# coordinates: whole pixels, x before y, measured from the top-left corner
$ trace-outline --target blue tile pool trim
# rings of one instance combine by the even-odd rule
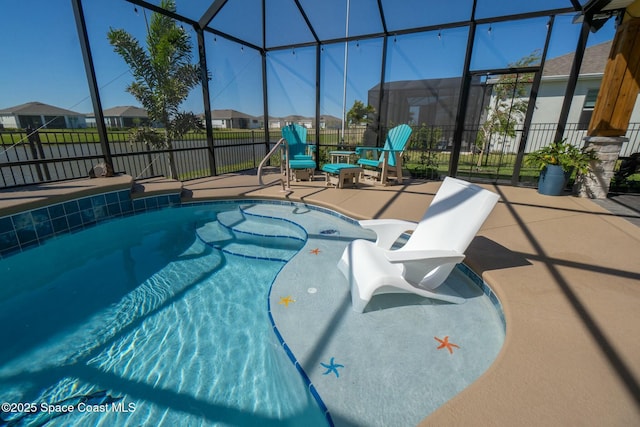
[[[275,279],[270,286],[267,301],[267,307],[269,320],[273,331],[276,337],[289,359],[294,365],[304,382],[308,390],[322,411],[329,426],[332,427],[335,425],[332,419],[330,412],[305,371],[285,341],[276,325],[272,315],[270,299],[273,286]]]
[[[471,280],[472,280],[477,287],[489,298],[492,304],[496,310],[499,316],[504,331],[506,334],[506,322],[504,317],[504,313],[502,305],[498,297],[484,280],[476,273],[472,270],[464,263],[457,264],[457,268]]]
[[[223,200],[217,200],[193,202],[183,202],[181,206],[204,206],[210,204],[249,204],[253,203],[268,204],[287,206],[293,206],[311,209],[336,217],[352,224],[358,224],[358,221],[333,210],[319,206],[311,205],[299,202],[265,199],[227,199]]]
[[[171,206],[177,206],[181,203],[179,194],[166,194],[131,200],[131,191],[127,189],[84,197],[30,210],[7,216],[0,217],[0,259],[42,244],[48,240],[62,234],[79,231],[95,225],[106,220],[132,215]]]

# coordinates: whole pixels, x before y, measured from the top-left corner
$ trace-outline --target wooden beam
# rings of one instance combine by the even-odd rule
[[[588,136],[625,136],[640,87],[640,18],[626,19],[617,29],[605,70],[601,86],[590,123],[588,131]]]

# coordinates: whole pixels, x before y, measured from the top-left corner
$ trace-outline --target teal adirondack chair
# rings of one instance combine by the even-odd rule
[[[307,131],[306,127],[295,124],[286,125],[282,130],[282,137],[287,141],[289,152],[289,159],[283,158],[283,160],[288,162],[289,168],[292,172],[295,181],[302,180],[309,180],[313,177],[316,166],[316,163],[312,155],[308,153],[312,150],[312,146],[306,143]]]
[[[398,183],[402,183],[402,154],[405,149],[412,131],[411,127],[405,124],[402,124],[391,129],[388,133],[383,147],[356,147],[356,153],[361,157],[357,162],[363,169],[363,174],[374,178],[384,185],[392,174]]]

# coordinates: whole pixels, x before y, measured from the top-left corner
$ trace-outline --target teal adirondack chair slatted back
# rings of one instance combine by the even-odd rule
[[[399,156],[404,150],[412,132],[412,128],[406,124],[402,124],[393,128],[389,131],[385,142],[384,149],[397,151],[394,153],[389,153],[388,160],[390,166],[396,166],[396,156]],[[384,161],[384,151],[379,158],[379,162]]]
[[[381,152],[379,160],[363,158],[359,159],[357,163],[363,166],[367,166],[376,168],[380,166],[384,160],[385,151],[393,150],[397,152],[390,152],[388,156],[388,164],[391,168],[396,166],[396,156],[399,156],[404,149],[412,132],[411,127],[405,124],[392,128],[388,133],[382,150],[378,148],[372,151]],[[361,151],[367,151],[366,148]]]
[[[306,144],[307,132],[307,128],[303,126],[294,124],[286,125],[282,130],[282,137],[287,141],[289,148],[289,153],[291,160],[311,160],[312,156],[307,154],[307,149],[308,145]]]

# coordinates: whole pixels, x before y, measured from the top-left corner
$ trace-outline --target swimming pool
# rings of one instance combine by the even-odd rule
[[[366,400],[367,393],[382,395],[375,388],[361,393],[362,383],[348,377],[356,372],[366,378],[366,365],[378,370],[377,362],[363,359],[359,367],[352,362],[358,351],[339,343],[354,329],[366,330],[366,318],[345,311],[343,283],[333,276],[336,260],[349,240],[373,235],[339,216],[296,203],[254,203],[245,201],[172,208],[110,221],[78,233],[64,235],[29,250],[0,261],[3,286],[0,291],[0,320],[8,326],[0,353],[1,401],[56,404],[47,425],[138,425],[308,425],[347,424],[349,415],[366,424],[371,416],[390,426],[369,407],[351,403],[355,399]],[[476,291],[468,308],[469,322],[482,326],[466,333],[483,344],[473,353],[469,344],[465,358],[442,359],[456,370],[456,383],[443,391],[423,381],[422,387],[436,406],[460,391],[490,365],[502,344],[504,332],[499,315],[483,291]],[[428,309],[444,314],[453,307],[408,299],[400,300],[379,299],[378,304],[397,305],[394,310],[380,310],[367,318],[375,323],[400,311],[400,316],[366,339],[385,338],[394,326],[405,331],[419,319],[417,310]],[[383,375],[402,379],[405,374],[396,372],[404,360],[396,358]],[[46,412],[27,414],[25,421],[47,420]],[[409,422],[426,417],[428,409],[419,408]],[[408,341],[401,352],[416,357]],[[386,402],[385,412],[396,413],[393,402]],[[465,282],[464,275],[459,271],[452,281]],[[411,386],[393,392],[413,394]],[[325,403],[334,418],[325,418]],[[463,362],[477,359],[469,370]],[[77,409],[65,414],[65,404]],[[429,323],[440,325],[433,313]],[[78,410],[78,404],[97,411]],[[407,412],[399,403],[397,412]],[[379,362],[388,363],[383,354]]]

